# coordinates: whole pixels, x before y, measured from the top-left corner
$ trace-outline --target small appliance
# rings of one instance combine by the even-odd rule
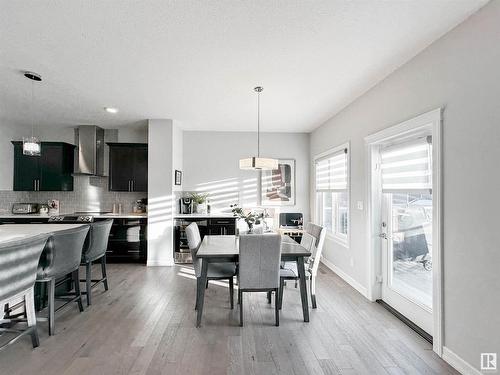
[[[280,228],[293,228],[298,229],[302,228],[303,224],[303,217],[302,213],[280,213],[279,220]]]
[[[189,197],[184,197],[179,199],[179,208],[180,214],[192,214],[193,212],[193,199]]]
[[[12,213],[15,214],[35,214],[39,212],[39,204],[37,203],[14,203],[12,207]]]

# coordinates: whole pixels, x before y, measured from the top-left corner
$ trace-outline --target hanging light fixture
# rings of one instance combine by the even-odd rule
[[[32,88],[31,98],[32,98],[31,108],[32,122],[31,137],[23,137],[23,154],[31,156],[41,156],[41,144],[39,139],[34,136],[34,122],[35,124],[34,117],[34,83],[42,81],[42,79],[40,75],[36,73],[27,71],[23,73],[25,77],[31,80]]]
[[[257,136],[257,156],[250,157],[239,160],[239,165],[240,169],[249,170],[271,170],[278,169],[278,159],[260,157],[260,94],[263,90],[263,87],[258,86],[253,89],[257,93],[258,101]]]

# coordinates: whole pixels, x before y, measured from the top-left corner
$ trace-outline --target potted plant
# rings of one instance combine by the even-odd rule
[[[196,213],[201,214],[206,214],[207,212],[207,205],[206,200],[207,202],[208,193],[198,193],[194,192],[189,195],[192,199],[195,207],[194,208]]]
[[[244,210],[236,204],[232,204],[234,205],[230,205],[233,216],[238,218],[244,220],[248,227],[248,233],[253,233],[253,229],[254,225],[259,225],[264,216],[264,213],[256,213],[250,210]]]

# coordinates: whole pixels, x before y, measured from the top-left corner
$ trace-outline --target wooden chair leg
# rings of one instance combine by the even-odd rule
[[[280,279],[279,297],[278,302],[278,308],[281,309],[282,307],[283,295],[285,283],[285,280],[281,278]]]
[[[317,308],[315,290],[315,278],[316,277],[312,276],[310,278],[310,292],[311,296],[312,308],[315,309]]]
[[[86,296],[87,306],[90,306],[91,304],[91,288],[92,282],[91,278],[92,270],[92,262],[87,262],[86,265]]]
[[[104,255],[101,259],[101,269],[103,281],[103,283],[105,291],[108,291],[109,287],[108,286],[108,282],[106,268],[106,255]]]
[[[279,290],[277,289],[275,289],[275,317],[276,323],[275,321],[276,326],[279,326]]]
[[[54,335],[55,333],[55,321],[54,323],[55,317],[55,282],[56,282],[55,278],[52,278],[48,283],[48,311],[49,309],[48,316],[48,330],[49,336]]]
[[[27,322],[27,326],[32,328],[31,333],[31,337],[33,348],[39,347],[39,338],[36,323],[36,318],[34,300],[34,288],[30,288],[32,289],[25,295],[25,307]]]
[[[232,276],[229,280],[229,287],[230,299],[230,303],[231,309],[234,309],[234,281]]]
[[[240,312],[240,327],[243,327],[243,295],[241,290],[238,291],[239,296]]]
[[[80,288],[79,273],[79,269],[75,269],[77,270],[73,271],[73,280],[75,284],[75,293],[78,298],[77,301],[80,312],[83,312],[84,308],[83,309],[82,297]]]

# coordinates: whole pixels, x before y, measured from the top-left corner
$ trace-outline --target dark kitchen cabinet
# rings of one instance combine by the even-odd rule
[[[14,174],[13,191],[73,191],[74,152],[75,146],[64,142],[41,142],[41,156],[32,156],[24,155],[22,149],[22,142],[18,141],[13,141],[14,149]]]
[[[147,257],[147,218],[141,218],[133,219],[127,218],[115,218],[110,232],[106,254],[106,258],[110,263],[115,262],[131,262],[146,263]]]
[[[234,218],[215,218],[209,220],[208,227],[208,235],[235,235],[236,231],[236,223]]]
[[[148,186],[147,182],[148,178],[148,145],[140,143],[108,143],[110,148],[109,165],[109,191],[134,192],[147,192]]]

